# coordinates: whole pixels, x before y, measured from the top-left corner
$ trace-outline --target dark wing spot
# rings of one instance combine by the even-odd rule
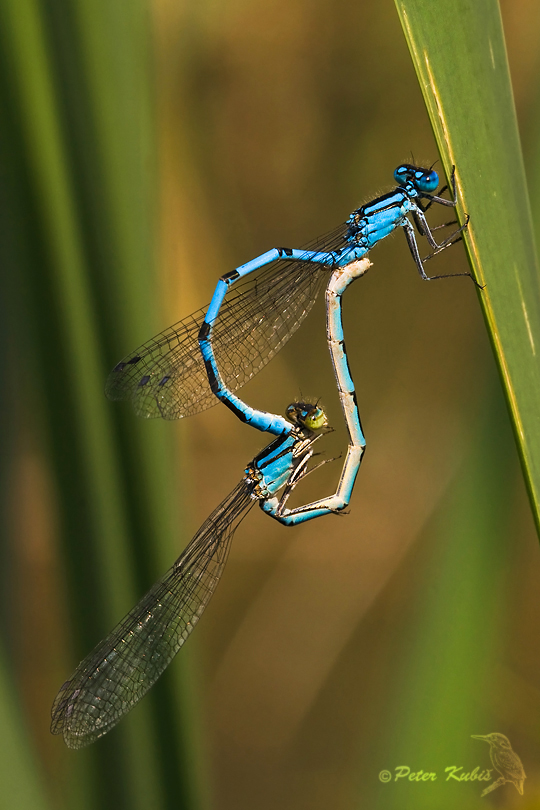
[[[170,378],[170,376],[165,375],[160,381],[158,385],[161,386],[165,385],[165,384]]]
[[[133,365],[140,361],[141,360],[141,356],[135,356],[128,361],[127,364],[132,365]]]
[[[123,362],[119,362],[114,368],[113,371],[116,372],[120,372],[124,369],[127,364],[128,363]]]
[[[150,376],[146,375],[147,376],[143,376],[138,385],[138,387],[142,387],[146,385],[149,381],[150,380]]]

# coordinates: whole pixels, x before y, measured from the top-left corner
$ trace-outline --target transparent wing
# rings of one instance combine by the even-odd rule
[[[53,704],[51,730],[55,734],[62,733],[69,748],[80,748],[93,742],[106,733],[137,703],[160,676],[193,630],[216,588],[225,565],[234,531],[254,502],[243,479],[205,522],[178,560],[116,627],[80,664],[70,680],[63,684]]]
[[[233,391],[240,388],[268,363],[290,338],[310,311],[330,269],[314,264],[279,260],[251,275],[243,283],[233,287],[226,297],[213,330],[213,344],[218,366],[227,385]],[[121,361],[108,376],[105,393],[112,400],[130,399],[137,414],[145,419],[159,417],[170,420],[195,414],[214,405],[217,401],[210,389],[198,342],[198,334],[207,310],[206,306],[148,341]],[[343,244],[344,225],[305,248],[331,250]]]

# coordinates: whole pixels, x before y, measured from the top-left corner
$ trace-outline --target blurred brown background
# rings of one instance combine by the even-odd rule
[[[370,274],[347,293],[344,305],[347,346],[368,446],[348,515],[286,529],[254,510],[238,530],[223,581],[189,646],[172,666],[182,670],[184,715],[189,717],[187,781],[194,796],[185,805],[241,810],[303,810],[424,807],[540,807],[540,609],[540,554],[474,285],[466,279],[421,283],[401,233],[373,250]],[[151,323],[157,331],[208,302],[218,276],[276,245],[298,247],[346,219],[352,209],[393,186],[392,170],[404,159],[431,166],[438,155],[393,3],[243,1],[184,3],[154,0],[150,8],[152,78],[148,90],[151,130],[142,164],[150,179],[148,222],[153,223],[149,286],[159,292],[161,310]],[[23,727],[48,807],[109,807],[73,785],[82,754],[67,751],[48,732],[48,713],[55,691],[78,659],[69,635],[71,614],[65,588],[70,566],[60,561],[57,479],[50,461],[45,409],[16,406],[7,489],[5,622],[15,681],[22,696]],[[143,587],[171,562],[203,520],[234,485],[265,439],[241,425],[226,408],[220,407],[176,424],[142,424],[137,430],[174,447],[169,488],[180,530]],[[324,441],[328,456],[343,451],[346,441],[325,342],[322,299],[286,348],[241,394],[250,404],[280,413],[296,397],[320,397],[337,432]],[[502,9],[526,161],[538,153],[538,123],[540,8],[528,0],[505,0]],[[446,766],[490,768],[488,747],[471,734],[506,733],[528,773],[523,798],[508,784],[480,800],[486,782],[445,782]],[[334,491],[341,463],[335,461],[307,480],[295,496],[305,501]],[[435,783],[380,783],[379,771],[402,765],[439,773]],[[111,363],[151,335],[143,321],[126,336],[119,327]],[[434,261],[430,273],[464,272],[468,267],[460,244]],[[25,346],[19,351],[9,402],[16,402]],[[136,419],[127,405],[105,404],[127,422]],[[156,793],[146,807],[182,806]],[[187,761],[177,744],[172,769]],[[111,806],[135,806],[119,794]]]

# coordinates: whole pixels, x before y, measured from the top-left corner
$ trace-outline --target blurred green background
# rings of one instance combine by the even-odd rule
[[[223,406],[181,423],[140,422],[126,404],[108,403],[102,393],[106,373],[123,355],[156,332],[208,302],[218,276],[275,245],[299,246],[343,221],[353,208],[391,187],[394,166],[410,157],[429,166],[438,155],[393,2],[228,2],[6,0],[1,9],[1,259],[4,270],[0,310],[2,536],[0,559],[0,714],[2,729],[0,792],[7,808],[184,808],[314,810],[540,806],[540,609],[540,555],[506,411],[475,291],[466,279],[422,285],[400,233],[376,249],[372,271],[346,295],[344,326],[368,447],[348,517],[320,520],[291,531],[253,511],[237,533],[225,577],[191,643],[145,700],[115,730],[88,750],[73,752],[48,733],[50,705],[62,681],[179,553],[198,526],[238,480],[265,439],[246,429]],[[249,403],[280,413],[296,397],[320,397],[337,429],[325,446],[332,456],[346,443],[325,344],[322,300],[278,358],[242,391]],[[529,0],[504,0],[502,9],[535,219],[540,229],[540,8]],[[509,784],[480,799],[485,783],[445,782],[445,767],[490,768],[488,747],[471,734],[506,733],[528,773],[523,797]],[[435,783],[380,783],[378,775],[399,765],[440,774]],[[339,463],[327,465],[297,493],[304,500],[334,491]],[[437,258],[437,273],[466,271],[465,252],[460,245]]]

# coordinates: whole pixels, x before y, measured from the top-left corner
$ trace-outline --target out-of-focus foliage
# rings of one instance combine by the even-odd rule
[[[125,348],[156,327],[159,291],[154,272],[154,227],[156,191],[155,124],[151,91],[151,16],[144,3],[7,1],[0,11],[2,57],[2,265],[4,269],[3,363],[10,374],[3,405],[5,416],[2,426],[10,454],[4,454],[6,563],[3,567],[3,623],[12,660],[11,682],[19,683],[31,733],[16,740],[39,749],[52,806],[137,808],[182,806],[188,802],[192,777],[187,768],[179,696],[179,669],[115,735],[75,758],[48,734],[49,709],[55,692],[77,662],[110,629],[179,548],[173,504],[173,465],[164,424],[147,428],[107,403],[103,394],[103,377]]]
[[[101,809],[211,806],[222,810],[431,806],[445,808],[486,806],[482,782],[444,782],[447,765],[490,767],[488,747],[469,735],[505,732],[523,761],[527,775],[523,808],[537,804],[540,647],[536,606],[540,559],[504,403],[475,291],[468,279],[422,284],[400,233],[373,251],[374,267],[345,300],[346,339],[369,445],[348,516],[287,530],[254,510],[238,531],[223,582],[189,644],[164,679],[117,729],[86,752],[71,752],[48,734],[48,711],[56,690],[77,662],[178,554],[190,535],[235,483],[263,440],[220,407],[178,425],[138,422],[128,408],[102,399],[102,382],[110,366],[151,334],[207,302],[219,275],[275,245],[298,246],[343,221],[354,207],[391,187],[394,166],[411,158],[429,165],[439,157],[397,14],[392,3],[298,2],[110,2],[9,0],[2,6],[2,258],[6,280],[0,308],[4,504],[1,613],[10,703],[15,701],[12,773],[25,772],[27,794],[9,806]],[[346,442],[324,337],[324,312],[318,305],[286,349],[243,392],[250,403],[279,412],[297,395],[321,397],[337,430],[320,449],[337,456]],[[532,165],[538,142],[532,108],[540,85],[537,43],[540,21],[527,3],[513,0],[504,8],[518,109]],[[440,772],[439,783],[381,783],[379,772],[401,765]],[[308,479],[298,498],[316,497],[335,489],[338,461]],[[432,272],[463,272],[468,268],[461,244],[431,262]],[[490,796],[511,803],[516,788],[506,784]]]

